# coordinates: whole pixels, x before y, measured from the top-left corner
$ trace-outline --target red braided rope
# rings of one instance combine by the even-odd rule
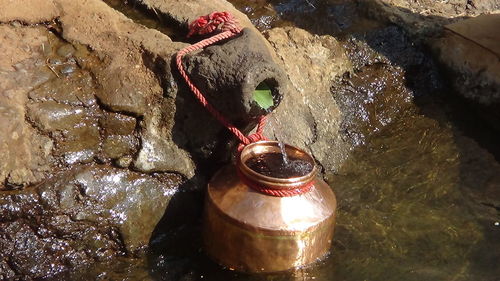
[[[238,25],[237,21],[229,12],[215,12],[213,13],[199,18],[190,24],[188,37],[194,34],[204,35],[220,29],[222,32],[180,50],[176,56],[176,63],[180,73],[195,96],[202,105],[222,124],[226,127],[240,140],[239,151],[246,145],[261,140],[265,140],[265,138],[262,134],[264,125],[265,125],[266,116],[260,116],[256,133],[246,136],[237,128],[233,125],[216,109],[209,103],[201,92],[191,81],[184,69],[182,62],[183,56],[190,52],[198,50],[222,40],[230,38],[240,33],[242,29]]]
[[[309,192],[314,185],[314,180],[308,183],[293,189],[278,189],[268,188],[257,184],[251,180],[246,177],[239,169],[238,171],[238,175],[241,180],[244,184],[257,191],[264,194],[276,197],[290,197],[302,194]]]

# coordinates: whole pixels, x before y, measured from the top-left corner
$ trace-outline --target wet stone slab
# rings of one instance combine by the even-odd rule
[[[0,275],[0,279],[11,278],[18,276],[25,278],[39,278],[52,275],[96,261],[104,261],[113,257],[140,252],[149,242],[150,236],[181,181],[180,177],[174,175],[162,177],[161,182],[153,177],[110,167],[93,165],[73,168],[72,170],[56,174],[53,178],[40,185],[23,190],[0,193]]]

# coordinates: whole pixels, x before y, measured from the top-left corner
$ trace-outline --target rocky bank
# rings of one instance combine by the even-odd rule
[[[137,0],[135,9],[155,15],[168,33],[147,26],[112,7],[113,1],[28,0],[21,5],[16,1],[0,0],[0,44],[3,50],[0,60],[0,147],[3,154],[0,164],[0,279],[42,278],[95,262],[122,256],[137,256],[144,252],[163,217],[171,199],[181,192],[199,194],[213,171],[229,161],[236,143],[233,138],[192,96],[173,65],[173,57],[177,51],[201,38],[186,39],[187,22],[214,11],[225,10],[232,12],[245,28],[243,34],[231,40],[189,55],[185,59],[186,68],[211,102],[246,132],[250,132],[262,111],[252,99],[253,89],[263,80],[271,85],[275,105],[265,135],[308,149],[326,173],[336,172],[353,148],[403,114],[416,111],[411,101],[421,93],[438,91],[441,85],[434,66],[399,28],[390,26],[367,35],[352,36],[342,41],[330,36],[294,27],[276,27],[261,34],[247,17],[225,1]],[[422,66],[426,71],[410,72]],[[376,46],[381,40],[387,45]]]

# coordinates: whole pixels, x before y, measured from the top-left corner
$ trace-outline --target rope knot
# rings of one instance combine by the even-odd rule
[[[200,17],[194,21],[189,25],[189,32],[187,36],[188,37],[195,35],[202,35],[211,33],[217,30],[224,31],[230,31],[235,34],[240,32],[241,30],[238,24],[237,19],[233,17],[230,13],[226,12],[214,12],[210,14]]]

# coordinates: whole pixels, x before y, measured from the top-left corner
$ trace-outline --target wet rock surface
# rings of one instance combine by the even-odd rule
[[[162,181],[149,176],[100,165],[74,167],[72,170],[58,173],[52,178],[39,185],[27,188],[21,191],[11,191],[2,193],[0,197],[0,244],[2,248],[0,255],[1,264],[5,270],[0,273],[0,277],[5,278],[23,277],[38,278],[45,277],[93,262],[106,260],[113,257],[137,253],[146,246],[171,197],[175,192],[182,179],[177,176],[163,177]]]
[[[347,55],[352,62],[355,71],[344,76],[332,86],[331,92],[343,113],[342,130],[350,142],[357,146],[365,143],[365,139],[399,118],[415,113],[417,109],[414,105],[414,99],[424,96],[435,94],[444,89],[442,79],[437,70],[437,65],[416,46],[401,28],[394,26],[388,26],[366,33],[358,33],[348,37],[343,43]]]
[[[415,110],[412,103],[413,94],[404,86],[404,72],[400,69],[392,67],[388,65],[372,65],[374,66],[365,67],[350,78],[344,78],[340,85],[336,85],[332,88],[332,92],[340,106],[344,116],[341,128],[347,135],[348,140],[356,146],[365,144],[366,138],[380,130],[404,114],[408,114]]]
[[[250,1],[240,0],[232,0],[231,2],[248,16],[253,24],[261,31],[277,27],[291,27],[293,26],[305,29],[315,34],[341,36],[353,32],[372,29],[383,25],[383,23],[369,19],[358,10],[358,1],[342,0],[331,1],[317,0],[310,0],[306,1],[296,0],[283,1],[269,0]]]

